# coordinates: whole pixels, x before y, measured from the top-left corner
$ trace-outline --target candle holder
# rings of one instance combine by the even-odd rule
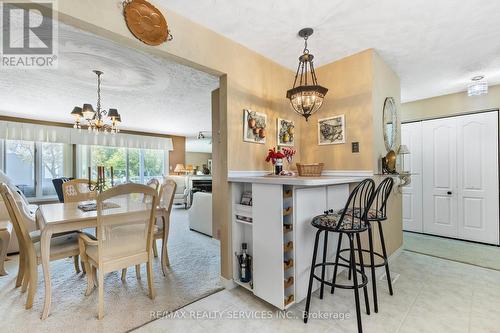
[[[101,194],[107,187],[106,182],[105,171],[105,167],[103,166],[97,166],[97,180],[94,182],[92,179],[91,167],[88,167],[88,189],[93,192],[96,191]],[[114,185],[114,178],[113,167],[110,167],[111,183],[111,187],[115,186]]]

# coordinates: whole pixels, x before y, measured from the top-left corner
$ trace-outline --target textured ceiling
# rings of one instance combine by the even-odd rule
[[[117,108],[122,117],[122,128],[150,132],[194,136],[200,131],[211,131],[211,91],[219,87],[218,78],[182,65],[133,50],[107,40],[60,23],[59,28],[59,43],[58,68],[47,70],[33,69],[29,70],[9,69],[0,71],[0,114],[62,122],[72,122],[71,111],[74,106],[89,103],[96,107],[96,76],[91,70],[98,69],[104,72],[102,79],[102,105],[104,109]]]
[[[310,40],[309,47],[315,58],[316,67],[369,48],[374,48],[399,75],[401,79],[403,100],[408,101],[465,90],[469,79],[478,74],[485,74],[490,84],[500,83],[500,0],[415,0],[411,1],[391,0],[313,0],[291,0],[283,1],[255,0],[250,1],[234,0],[212,0],[196,1],[174,0],[151,0],[248,47],[295,71],[297,64],[297,58],[304,46],[295,34],[301,28],[310,26],[316,30]]]

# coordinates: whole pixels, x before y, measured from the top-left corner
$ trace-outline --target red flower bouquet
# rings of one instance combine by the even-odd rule
[[[269,162],[271,161],[273,165],[276,164],[277,160],[281,160],[286,157],[285,156],[280,150],[276,151],[276,148],[273,147],[272,149],[269,149],[268,154],[265,160],[267,161],[265,162]]]

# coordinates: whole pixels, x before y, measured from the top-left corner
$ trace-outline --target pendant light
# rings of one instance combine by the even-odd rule
[[[305,28],[299,31],[298,35],[304,39],[304,48],[303,53],[299,58],[299,63],[295,77],[293,88],[287,91],[286,96],[289,100],[294,111],[303,116],[307,121],[310,116],[321,108],[328,89],[322,86],[318,85],[313,63],[314,56],[310,54],[307,45],[307,40],[313,33],[313,28]]]

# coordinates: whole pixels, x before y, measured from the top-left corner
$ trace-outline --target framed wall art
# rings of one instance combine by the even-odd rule
[[[320,119],[318,121],[318,145],[342,144],[346,142],[345,123],[345,119],[344,115],[338,115],[332,117]]]
[[[293,121],[279,118],[277,120],[277,145],[280,146],[294,146],[295,144],[295,125]]]
[[[244,109],[243,129],[243,141],[248,142],[263,144],[266,142],[266,136],[267,116],[266,114],[253,111],[248,109]]]

